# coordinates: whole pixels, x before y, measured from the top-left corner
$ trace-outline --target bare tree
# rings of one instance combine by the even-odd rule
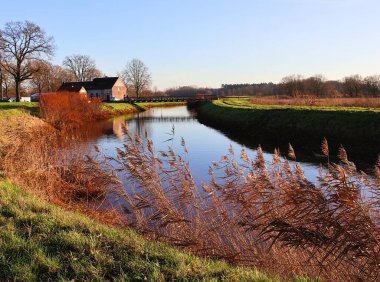
[[[364,80],[366,91],[367,96],[376,97],[380,95],[380,75],[374,75],[370,76],[367,76]]]
[[[63,82],[67,82],[75,80],[75,78],[71,72],[65,68],[62,67],[58,65],[53,65],[52,68],[51,78],[50,85],[50,90],[48,91],[55,91],[61,86]]]
[[[43,61],[44,58],[48,58],[53,55],[54,51],[53,37],[48,37],[42,29],[37,25],[28,21],[23,22],[9,22],[5,24],[5,28],[0,31],[0,53],[3,58],[0,62],[2,67],[13,77],[15,83],[16,101],[20,101],[20,84],[31,77],[37,70],[33,66],[33,62],[38,61]]]
[[[62,84],[62,82],[75,80],[75,79],[71,72],[64,68],[60,66],[51,64],[46,62],[36,62],[35,68],[39,70],[34,73],[30,81],[30,85],[34,91],[39,93],[47,91],[48,92],[56,91]]]
[[[343,86],[345,94],[351,97],[359,97],[363,88],[363,80],[361,76],[359,75],[351,75],[353,76],[345,77],[343,80]]]
[[[303,80],[302,76],[300,75],[290,75],[292,76],[287,76],[283,78],[282,77],[281,86],[286,95],[294,97],[298,97],[302,95],[304,91],[302,82]]]
[[[30,83],[34,90],[40,93],[46,90],[51,91],[49,88],[50,84],[52,68],[52,66],[50,63],[42,62],[36,62],[34,66],[38,71],[37,71],[33,74],[31,78]]]
[[[73,54],[75,55],[67,56],[63,62],[63,65],[67,67],[72,73],[77,81],[83,82],[84,81],[89,81],[97,77],[98,77],[102,76],[101,72],[96,68],[95,60],[91,59],[88,55],[83,55]]]
[[[327,90],[325,82],[326,80],[323,75],[316,75],[303,80],[304,88],[306,94],[311,95],[318,97],[323,97],[327,95]]]
[[[148,89],[151,83],[151,75],[149,72],[148,68],[141,60],[137,59],[133,59],[132,61],[128,62],[124,70],[122,71],[121,76],[128,88],[132,89],[136,97],[139,97],[143,91]]]

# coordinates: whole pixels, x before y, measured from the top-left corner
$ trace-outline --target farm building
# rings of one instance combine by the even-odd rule
[[[118,77],[105,77],[101,78],[96,78],[91,81],[81,82],[64,82],[58,90],[58,92],[76,92],[89,95],[91,97],[98,97],[105,101],[108,100],[122,100],[126,94],[127,88],[123,81]]]

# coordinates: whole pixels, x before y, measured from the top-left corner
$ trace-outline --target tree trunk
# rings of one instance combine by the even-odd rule
[[[8,98],[9,98],[8,93],[8,87],[9,89],[8,84],[6,81],[5,86],[5,97]]]
[[[22,63],[18,57],[17,62],[17,68],[15,76],[14,75],[15,81],[16,98],[16,102],[20,102],[20,97],[21,99],[20,92],[20,86],[21,68],[21,63]]]
[[[138,85],[136,88],[136,97],[139,98],[140,94],[140,88]]]
[[[1,71],[0,74],[0,99],[1,99],[0,101],[2,101],[4,96],[2,95],[4,94],[3,89],[3,75]]]
[[[16,97],[16,102],[20,102],[20,81],[17,79],[15,79],[15,83]]]

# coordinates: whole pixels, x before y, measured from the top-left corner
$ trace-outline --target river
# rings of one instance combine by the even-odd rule
[[[163,150],[167,150],[170,146],[179,154],[184,154],[181,144],[182,137],[184,139],[189,153],[185,158],[189,161],[191,170],[194,178],[198,184],[209,181],[208,169],[212,161],[219,161],[222,156],[227,154],[231,144],[234,149],[236,156],[240,156],[240,152],[244,145],[233,140],[221,132],[202,124],[198,121],[194,112],[188,110],[186,106],[177,106],[179,107],[159,108],[153,108],[146,111],[129,116],[118,117],[110,121],[101,123],[102,130],[97,130],[99,133],[93,136],[89,144],[94,145],[100,148],[102,152],[108,156],[116,156],[116,148],[121,148],[126,139],[123,129],[126,125],[131,134],[139,133],[141,135],[147,134],[148,138],[152,140],[156,151]],[[317,180],[319,163],[300,162],[307,178],[314,183]],[[246,147],[247,153],[252,159],[256,154],[256,149]],[[265,152],[264,156],[269,166],[272,159],[272,152]]]

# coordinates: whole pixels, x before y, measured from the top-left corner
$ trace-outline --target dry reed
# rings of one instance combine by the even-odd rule
[[[253,265],[288,276],[299,274],[317,275],[326,279],[345,280],[348,276],[352,279],[378,280],[380,246],[379,205],[379,164],[375,169],[377,175],[376,179],[357,171],[355,165],[348,160],[345,150],[340,148],[340,164],[328,163],[326,168],[322,168],[317,185],[306,180],[302,168],[298,163],[292,164],[280,157],[278,149],[274,154],[270,167],[265,162],[261,148],[257,148],[257,157],[253,160],[249,158],[244,149],[238,159],[231,146],[228,156],[223,156],[219,162],[214,162],[209,172],[214,177],[209,184],[203,186],[202,192],[195,184],[190,171],[189,163],[171,149],[155,154],[152,142],[139,136],[131,137],[127,130],[128,141],[123,148],[119,149],[117,161],[128,182],[127,189],[120,195],[124,200],[124,208],[128,211],[127,216],[137,229],[156,238],[185,248],[199,255],[218,257],[233,263]],[[322,152],[329,158],[329,150],[327,140],[323,140]],[[289,154],[291,159],[296,159],[294,150],[290,145]],[[371,193],[372,197],[366,197],[364,193]],[[187,150],[183,141],[185,156]]]
[[[269,97],[251,98],[250,101],[251,103],[261,105],[277,105],[312,106],[335,107],[353,107],[376,108],[380,107],[380,98],[326,98],[306,97],[292,98],[285,96],[283,97],[279,96],[277,97]]]

